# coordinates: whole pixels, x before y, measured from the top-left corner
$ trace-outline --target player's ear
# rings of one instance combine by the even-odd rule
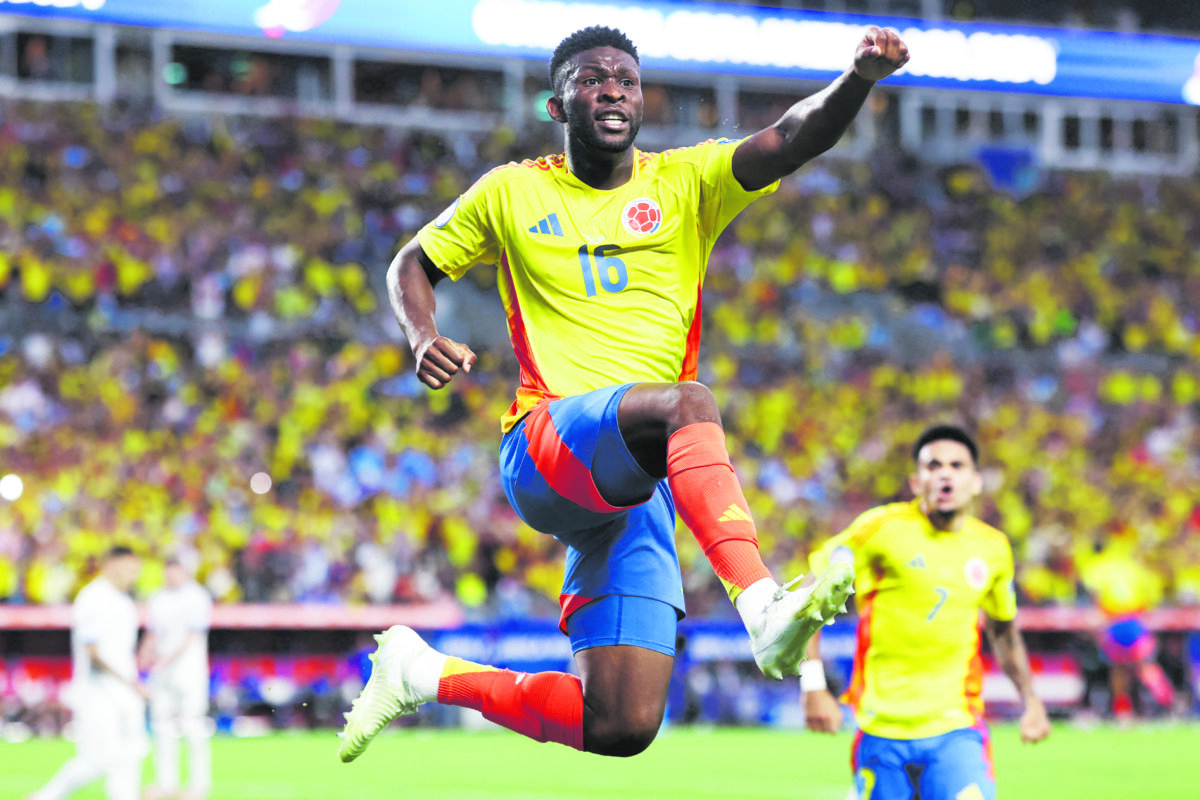
[[[546,100],[546,110],[551,119],[560,123],[565,123],[567,122],[563,100],[560,96],[553,95]]]
[[[981,494],[983,489],[983,477],[981,472],[976,467],[971,484],[971,496],[975,497]]]
[[[910,491],[913,496],[916,497],[920,495],[920,485],[918,473],[915,471],[910,474],[908,482]]]

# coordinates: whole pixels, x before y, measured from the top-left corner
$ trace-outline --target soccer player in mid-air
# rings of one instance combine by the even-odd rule
[[[919,786],[921,800],[993,800],[996,790],[981,696],[980,610],[998,663],[1015,685],[1025,709],[1019,723],[1021,739],[1037,743],[1051,732],[1045,708],[1034,692],[1029,661],[1017,626],[1013,556],[1007,537],[971,514],[971,505],[982,489],[976,442],[962,427],[936,424],[921,434],[913,448],[915,470],[909,481],[914,500],[887,504],[868,510],[809,557],[813,569],[839,563],[853,564],[857,574],[858,634],[852,681],[844,696],[856,712],[859,731],[851,752],[857,800],[910,800]],[[800,667],[807,726],[814,731],[833,733],[841,727],[842,710],[828,690],[818,650],[819,633],[808,641],[810,659]]]
[[[844,604],[854,579],[851,568],[838,564],[794,588],[777,584],[759,554],[755,526],[728,454],[717,404],[709,388],[695,381],[700,333],[700,297],[707,260],[718,235],[748,203],[775,190],[779,180],[837,143],[875,84],[907,63],[908,50],[894,29],[868,28],[855,49],[852,67],[821,91],[795,104],[775,124],[740,141],[713,141],[657,154],[634,148],[643,110],[639,60],[634,44],[619,30],[594,25],[564,38],[551,57],[548,114],[564,129],[565,153],[500,167],[489,172],[398,252],[386,276],[391,304],[416,358],[419,380],[437,390],[472,369],[477,357],[468,347],[438,334],[433,287],[446,275],[456,280],[476,263],[494,264],[520,374],[516,399],[502,420],[501,473],[508,498],[525,523],[560,540],[567,547],[559,626],[571,641],[580,677],[560,672],[516,673],[449,657],[430,648],[410,629],[398,625],[381,634],[371,677],[346,719],[339,756],[352,761],[387,723],[432,701],[480,710],[484,717],[539,741],[552,741],[595,754],[630,756],[645,750],[661,727],[684,600],[674,536],[676,513],[694,534],[748,629],[755,660],[763,673],[776,679],[798,672],[808,638]]]

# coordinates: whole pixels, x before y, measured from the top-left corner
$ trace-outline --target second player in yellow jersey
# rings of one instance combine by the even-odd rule
[[[934,527],[916,500],[882,506],[867,512],[810,557],[813,570],[823,570],[830,561],[846,560],[855,567],[859,622],[854,679],[845,697],[856,710],[858,726],[864,731],[893,738],[918,738],[973,725],[982,713],[979,610],[996,620],[1011,621],[1016,617],[1011,548],[1003,534],[973,517],[965,519],[961,531],[943,531]]]
[[[990,756],[990,737],[983,717],[981,639],[986,628],[998,663],[1016,686],[1025,710],[1020,723],[1022,739],[1036,742],[1050,733],[1045,708],[1035,694],[1029,662],[1016,623],[1013,557],[1007,536],[970,514],[971,505],[982,489],[976,441],[960,426],[936,425],[923,432],[913,447],[914,470],[909,482],[914,500],[883,505],[866,512],[809,556],[814,570],[839,562],[853,565],[856,572],[858,627],[852,679],[842,697],[854,711],[859,731],[851,754],[858,800],[907,800],[919,789],[922,800],[989,800],[997,794]],[[841,710],[826,687],[816,638],[809,642],[809,661],[802,665],[801,678],[807,725],[816,731],[835,732],[841,725]]]

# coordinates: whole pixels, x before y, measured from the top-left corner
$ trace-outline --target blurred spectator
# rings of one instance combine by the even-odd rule
[[[53,62],[50,56],[50,47],[48,37],[43,35],[29,35],[24,38],[23,45],[18,63],[18,76],[35,80],[53,80],[57,77]]]

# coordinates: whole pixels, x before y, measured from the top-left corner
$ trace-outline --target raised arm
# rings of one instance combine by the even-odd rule
[[[874,84],[901,68],[909,59],[908,49],[895,29],[871,26],[856,48],[853,67],[821,91],[796,103],[773,125],[753,135],[740,144],[733,157],[733,171],[740,184],[748,191],[760,189],[793,172],[806,162],[834,146],[857,114]]]
[[[397,320],[409,343],[417,363],[417,377],[430,388],[439,389],[451,382],[460,370],[468,373],[477,358],[470,348],[438,334],[435,319],[436,303],[433,288],[446,275],[436,267],[423,250],[415,236],[394,258],[386,273],[386,284],[390,303]]]
[[[1024,708],[1019,724],[1022,741],[1029,743],[1041,741],[1050,734],[1050,724],[1044,705],[1033,691],[1032,674],[1022,637],[1014,620],[1002,621],[986,617],[986,628],[998,663],[1017,689]]]

